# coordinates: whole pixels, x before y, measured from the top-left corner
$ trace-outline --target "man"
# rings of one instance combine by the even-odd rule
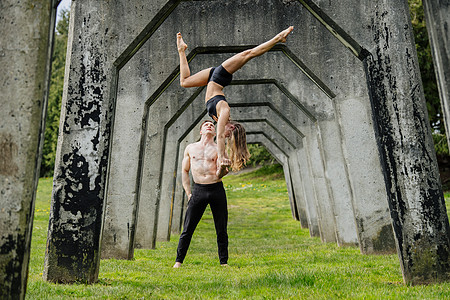
[[[214,124],[209,120],[203,122],[200,129],[201,140],[198,142],[188,145],[185,150],[182,165],[182,184],[188,198],[188,205],[185,218],[184,227],[178,245],[176,262],[174,268],[181,267],[187,252],[193,233],[203,214],[208,204],[210,205],[214,220],[217,237],[218,251],[220,264],[226,266],[228,258],[228,244],[227,225],[228,215],[226,194],[221,179],[224,176],[228,173],[228,165],[223,164],[219,167],[217,164],[218,155],[217,144],[213,141],[216,134]],[[189,171],[191,171],[194,182],[194,186],[192,193],[190,184]]]

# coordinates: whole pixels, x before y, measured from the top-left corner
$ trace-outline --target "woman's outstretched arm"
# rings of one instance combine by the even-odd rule
[[[228,105],[227,105],[220,108],[220,113],[217,124],[217,136],[218,158],[218,163],[220,167],[222,165],[229,166],[232,164],[228,158],[225,153],[225,127],[229,120],[230,114],[230,110]]]

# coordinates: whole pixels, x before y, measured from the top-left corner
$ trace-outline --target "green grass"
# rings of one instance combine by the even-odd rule
[[[67,285],[44,282],[42,278],[52,179],[41,179],[38,188],[27,294],[28,299],[246,299],[334,299],[338,298],[359,299],[437,299],[450,298],[450,283],[413,287],[404,285],[397,255],[369,256],[361,255],[357,247],[338,248],[335,244],[324,244],[317,238],[310,238],[307,230],[301,229],[299,222],[292,219],[284,177],[278,167],[272,167],[241,175],[228,176],[223,180],[227,190],[229,210],[229,267],[223,267],[219,265],[214,227],[211,212],[207,210],[195,233],[183,267],[179,269],[172,268],[175,259],[178,236],[173,236],[170,242],[158,243],[155,250],[136,250],[134,261],[101,260],[99,282],[92,285]]]

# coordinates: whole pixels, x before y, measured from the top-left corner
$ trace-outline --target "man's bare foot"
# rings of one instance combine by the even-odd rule
[[[289,27],[278,34],[278,38],[280,39],[279,41],[283,43],[287,42],[286,41],[287,36],[293,31],[294,27],[292,26]]]
[[[180,268],[182,265],[182,263],[178,262],[176,262],[173,267],[174,268]]]
[[[184,51],[188,48],[187,44],[184,42],[182,36],[180,32],[178,32],[177,35],[177,48],[179,52]]]
[[[221,266],[226,267],[228,267],[228,264],[221,264]]]

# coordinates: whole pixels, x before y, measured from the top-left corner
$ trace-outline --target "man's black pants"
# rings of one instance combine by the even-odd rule
[[[177,262],[183,263],[185,257],[190,244],[191,239],[197,225],[201,219],[204,212],[209,203],[212,212],[217,236],[218,252],[221,265],[222,264],[227,264],[228,258],[228,244],[227,225],[228,215],[226,194],[222,182],[218,182],[213,184],[194,184],[191,198],[188,204],[185,218],[183,231],[180,237],[177,252]]]

